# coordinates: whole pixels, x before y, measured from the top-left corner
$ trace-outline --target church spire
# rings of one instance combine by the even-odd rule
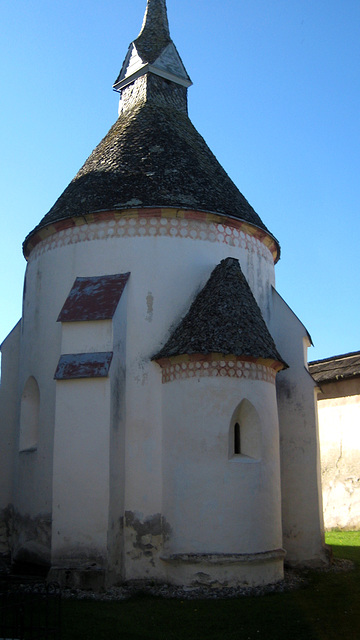
[[[147,5],[141,30],[137,38],[131,43],[126,57],[118,77],[113,86],[114,90],[123,94],[124,89],[143,76],[156,76],[182,87],[186,90],[192,83],[183,64],[170,35],[166,4],[166,0],[147,0]],[[144,92],[140,90],[139,94],[143,98]]]
[[[160,51],[164,48],[171,42],[168,19],[167,15],[166,0],[147,0],[147,5],[140,34],[135,41],[138,47],[142,49],[150,62],[151,57],[155,60],[158,56]]]

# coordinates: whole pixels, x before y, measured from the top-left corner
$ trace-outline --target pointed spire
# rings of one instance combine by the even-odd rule
[[[147,0],[147,5],[141,30],[138,37],[131,43],[126,57],[118,77],[113,86],[114,90],[121,91],[140,77],[151,74],[172,82],[183,87],[188,88],[192,83],[170,36],[166,5],[166,0]]]
[[[167,15],[166,0],[147,0],[147,5],[141,30],[139,35],[135,42],[136,46],[141,57],[145,57],[148,62],[153,62],[160,54],[163,49],[171,42],[168,19]]]

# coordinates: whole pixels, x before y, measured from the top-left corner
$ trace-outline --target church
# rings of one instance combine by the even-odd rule
[[[321,566],[327,562],[323,528],[315,383],[307,368],[308,332],[276,290],[274,268],[280,256],[280,244],[218,162],[188,117],[187,96],[191,81],[170,34],[165,0],[148,0],[140,35],[131,43],[114,87],[120,96],[118,119],[56,202],[25,239],[22,250],[27,261],[22,318],[2,344],[2,374],[0,392],[0,551],[14,562],[41,566],[63,585],[97,589],[131,580],[149,580],[181,585],[237,586],[265,584],[282,580],[285,562],[293,566]]]

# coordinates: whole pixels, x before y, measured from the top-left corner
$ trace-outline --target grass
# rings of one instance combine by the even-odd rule
[[[163,600],[158,598],[139,596],[124,602],[101,602],[65,600],[63,604],[63,640],[259,640],[337,640],[341,637],[347,640],[360,640],[360,532],[332,532],[327,535],[327,543],[332,545],[335,558],[351,559],[355,564],[355,570],[339,572],[310,572],[308,584],[294,591],[257,597],[244,597],[231,600],[195,601]]]

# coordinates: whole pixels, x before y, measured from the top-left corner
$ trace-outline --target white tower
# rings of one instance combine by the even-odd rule
[[[17,444],[12,469],[13,485],[2,498],[3,521],[11,519],[13,534],[9,542],[14,559],[41,562],[51,566],[51,573],[64,583],[95,586],[138,578],[189,584],[260,584],[282,579],[284,547],[295,563],[324,560],[317,472],[318,453],[312,379],[304,368],[303,341],[308,334],[274,290],[274,265],[279,257],[279,244],[225,172],[187,117],[187,88],[192,84],[169,34],[165,0],[149,0],[140,36],[132,43],[114,87],[120,92],[119,118],[48,213],[24,241],[24,253],[28,261],[22,323],[11,338],[16,370],[3,385],[1,398],[11,421],[1,418]],[[297,396],[304,398],[301,413]],[[298,526],[302,535],[292,535]]]

